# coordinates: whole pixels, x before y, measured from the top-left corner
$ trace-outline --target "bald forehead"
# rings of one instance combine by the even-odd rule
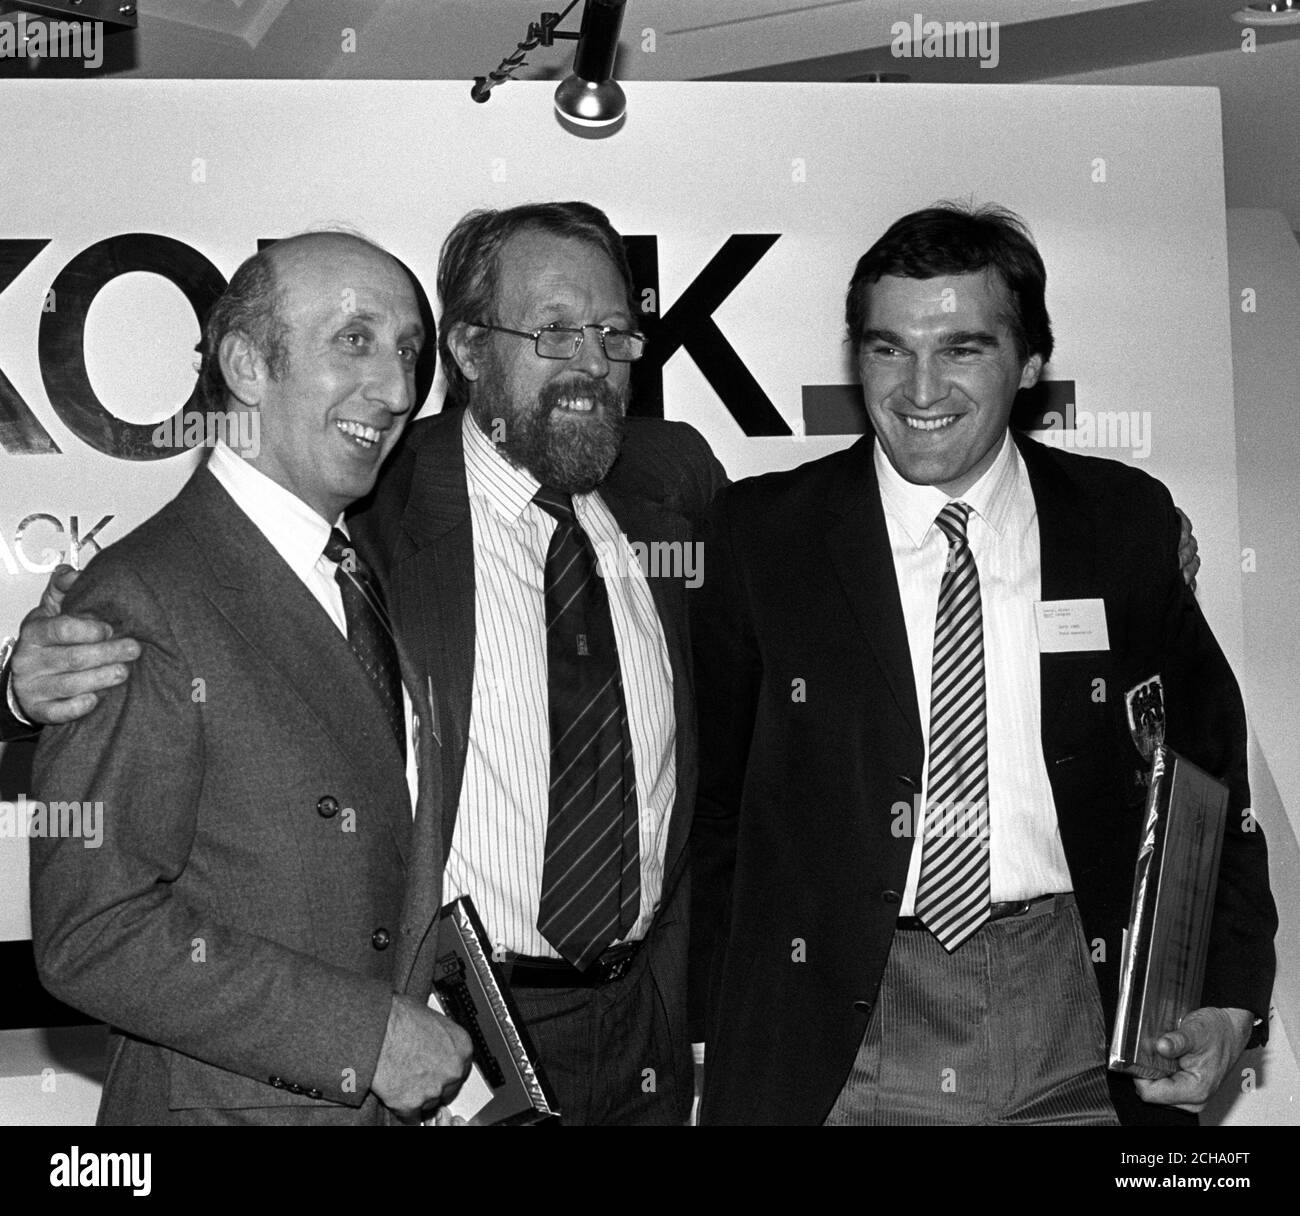
[[[287,239],[269,248],[280,302],[278,312],[289,326],[325,326],[352,319],[391,320],[402,332],[422,340],[424,331],[412,278],[392,256],[364,240],[346,234],[316,233]]]
[[[408,276],[397,261],[389,254],[363,239],[344,233],[311,233],[284,239],[269,248],[267,254],[278,281],[285,287],[296,280],[357,276],[403,281],[409,286]]]

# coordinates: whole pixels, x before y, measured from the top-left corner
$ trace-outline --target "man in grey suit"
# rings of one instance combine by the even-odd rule
[[[110,1065],[100,1110],[101,1123],[373,1123],[435,1111],[463,1080],[472,1050],[463,1030],[425,1005],[433,968],[430,931],[440,906],[442,792],[435,717],[422,680],[393,644],[376,585],[340,530],[343,509],[370,491],[414,404],[415,362],[425,337],[412,280],[396,260],[365,240],[337,233],[315,233],[281,242],[242,265],[205,325],[201,379],[226,410],[253,412],[260,426],[260,451],[242,456],[219,444],[172,503],[94,560],[67,596],[64,611],[98,618],[140,644],[130,681],[101,691],[96,713],[43,732],[33,786],[40,800],[102,802],[103,847],[64,837],[31,840],[33,938],[42,981],[57,997],[111,1024]]]
[[[394,629],[443,704],[440,753],[447,896],[473,895],[567,1123],[682,1123],[689,1112],[693,1083],[686,1015],[686,844],[695,785],[696,751],[685,589],[699,581],[693,530],[726,475],[698,432],[683,423],[627,416],[631,364],[643,350],[626,253],[606,215],[590,205],[569,201],[471,213],[449,234],[439,263],[442,351],[450,408],[413,426],[374,490],[350,515],[360,553],[384,581]],[[618,924],[592,904],[592,921],[569,938],[550,914],[568,796],[556,795],[576,754],[560,762],[551,741],[564,738],[587,700],[565,703],[601,650],[595,640],[601,630],[620,686],[607,722],[617,723],[598,759],[618,772],[621,833]],[[84,714],[126,674],[135,646],[122,628],[58,614],[59,575],[42,605],[25,621],[13,671],[24,708],[45,722]],[[586,624],[554,621],[546,587],[572,573],[563,551],[597,566],[585,580]],[[571,793],[600,814],[605,771]],[[600,869],[581,861],[577,885],[604,889]],[[613,857],[604,840],[578,853]],[[572,639],[566,656],[550,644],[563,633]]]

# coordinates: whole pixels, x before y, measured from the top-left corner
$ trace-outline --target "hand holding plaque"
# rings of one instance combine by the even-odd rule
[[[1195,1010],[1198,1016],[1212,1012],[1199,1009],[1229,791],[1228,787],[1164,745],[1164,704],[1158,675],[1128,692],[1127,707],[1135,745],[1152,762],[1148,795],[1135,872],[1130,918],[1122,948],[1119,1001],[1108,1060],[1110,1069],[1149,1079],[1168,1077],[1180,1071],[1178,1058],[1159,1051],[1156,1045]],[[1189,1040],[1199,1046],[1203,1036],[1195,1023]]]
[[[1228,1071],[1244,1049],[1253,1028],[1254,1017],[1248,1010],[1201,1007],[1192,1011],[1182,1019],[1178,1028],[1161,1035],[1157,1042],[1157,1052],[1176,1063],[1177,1071],[1171,1076],[1154,1080],[1137,1078],[1135,1082],[1139,1096],[1148,1103],[1174,1106],[1197,1114],[1217,1089]]]
[[[473,1046],[473,1063],[462,1087],[444,1109],[447,1115],[477,1125],[535,1123],[551,1120],[559,1114],[509,991],[492,959],[487,936],[470,899],[466,895],[443,907],[437,924],[438,948],[429,1007],[453,1020],[467,1034]],[[425,1123],[447,1125],[442,1113]]]

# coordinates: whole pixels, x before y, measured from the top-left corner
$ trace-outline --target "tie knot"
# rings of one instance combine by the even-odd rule
[[[323,555],[330,561],[351,571],[355,571],[361,564],[355,548],[349,538],[339,528],[332,528]]]
[[[966,503],[956,501],[947,503],[936,518],[936,524],[944,533],[951,545],[965,544],[967,540],[967,524],[972,508]]]
[[[537,505],[561,523],[572,524],[577,523],[571,495],[548,486],[542,485],[535,494],[533,500]]]

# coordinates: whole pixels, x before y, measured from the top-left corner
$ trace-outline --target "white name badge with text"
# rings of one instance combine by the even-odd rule
[[[1104,600],[1097,598],[1035,602],[1034,607],[1040,653],[1054,653],[1109,650],[1109,644]]]

